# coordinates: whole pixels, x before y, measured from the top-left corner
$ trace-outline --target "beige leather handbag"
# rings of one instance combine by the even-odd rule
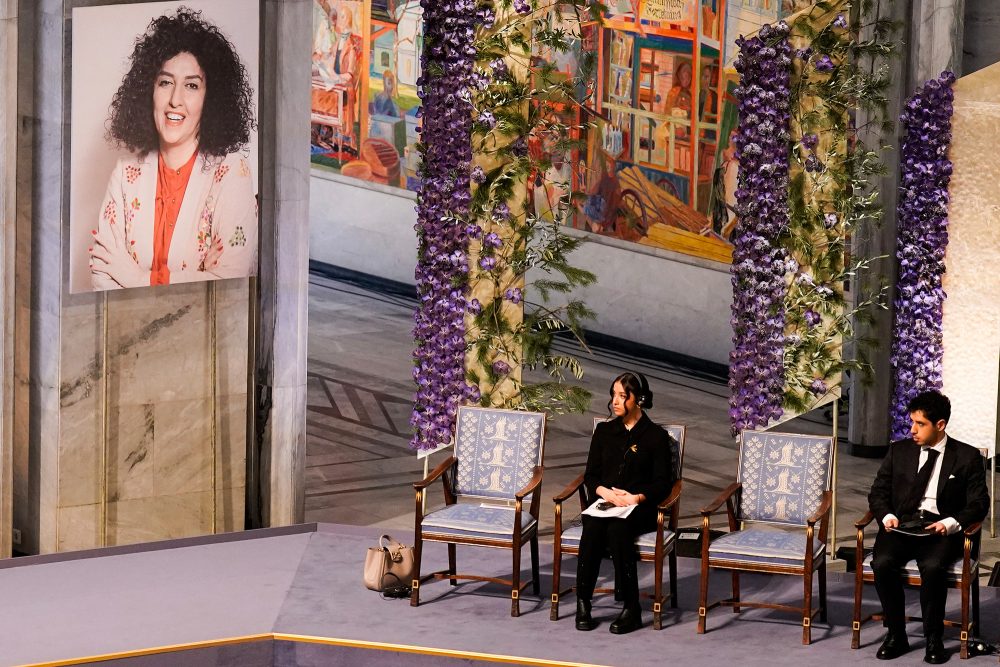
[[[403,545],[386,534],[380,537],[379,546],[368,548],[365,562],[363,580],[365,585],[368,589],[381,592],[388,588],[410,587],[414,568],[414,556],[412,547]]]

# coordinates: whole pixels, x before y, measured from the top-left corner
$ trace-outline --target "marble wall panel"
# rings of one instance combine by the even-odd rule
[[[179,538],[212,533],[212,510],[213,494],[209,491],[125,500],[109,503],[107,511],[108,518],[107,535],[107,545],[119,545]]]
[[[946,270],[943,287],[947,295],[943,309],[943,391],[950,397],[953,407],[948,432],[959,439],[979,447],[996,448],[1000,358],[1000,275],[996,268],[1000,260],[1000,192],[997,188],[1000,171],[997,160],[1000,146],[1000,62],[956,81],[952,141],[949,157],[954,165],[950,185],[949,240],[945,258]]]
[[[100,517],[101,509],[100,504],[61,507],[58,512],[58,539],[55,551],[68,551],[99,548],[102,544],[102,537],[100,527]]]

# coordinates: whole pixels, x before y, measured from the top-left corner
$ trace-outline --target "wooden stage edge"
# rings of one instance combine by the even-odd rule
[[[54,661],[24,664],[17,667],[62,667],[107,661],[165,654],[230,645],[267,641],[277,641],[395,652],[506,664],[529,665],[539,667],[604,667],[596,664],[549,660],[478,652],[424,647],[409,645],[280,633],[259,634],[125,651],[120,652]]]

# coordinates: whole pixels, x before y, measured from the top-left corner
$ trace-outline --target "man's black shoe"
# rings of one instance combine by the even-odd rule
[[[945,664],[949,659],[950,655],[946,652],[941,638],[935,637],[928,637],[926,645],[924,661],[931,664]]]
[[[633,607],[625,606],[615,621],[610,625],[610,632],[614,634],[627,634],[642,627],[641,609],[638,607]]]
[[[575,624],[577,630],[584,631],[589,631],[594,629],[597,625],[591,615],[591,602],[588,600],[578,599]]]
[[[892,660],[908,652],[910,648],[906,635],[902,633],[889,632],[878,650],[875,657],[880,660]]]

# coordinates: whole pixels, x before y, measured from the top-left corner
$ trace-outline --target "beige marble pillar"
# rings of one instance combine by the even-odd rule
[[[13,397],[14,325],[14,289],[16,162],[17,109],[17,0],[0,0],[0,338],[3,348],[0,369],[0,558],[11,556],[12,543]]]

